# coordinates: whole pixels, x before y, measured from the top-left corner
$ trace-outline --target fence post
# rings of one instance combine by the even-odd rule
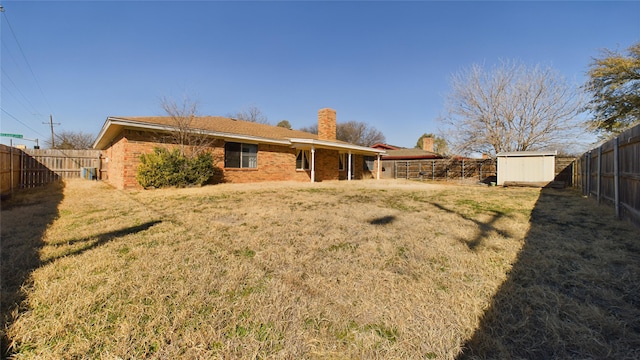
[[[26,180],[25,159],[25,151],[21,152],[20,163],[20,170],[21,168],[20,174],[19,187],[23,189],[26,188],[25,184]]]
[[[591,176],[592,166],[592,150],[588,152],[587,160],[587,164],[586,168],[587,174],[586,178],[587,180],[587,196],[589,197],[591,196],[592,180]]]
[[[619,219],[621,218],[620,203],[620,193],[619,189],[620,185],[619,180],[619,138],[617,137],[613,139],[614,153],[614,161],[613,159],[614,165],[614,193],[615,213],[617,218]]]
[[[602,171],[601,173],[602,167],[602,147],[601,145],[598,149],[598,155],[597,176],[597,187],[596,192],[598,205],[601,201],[601,185]]]
[[[432,179],[434,182],[435,178],[435,160],[432,160]]]
[[[462,161],[461,165],[462,169],[462,178],[463,182],[465,178],[465,170],[464,163],[465,165],[464,160],[463,158]]]
[[[10,140],[10,192],[13,193],[14,191],[14,166],[13,147],[13,142],[11,138]]]

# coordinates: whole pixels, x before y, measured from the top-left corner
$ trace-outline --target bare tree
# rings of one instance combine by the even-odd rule
[[[206,134],[204,130],[195,128],[195,120],[198,116],[197,111],[199,102],[190,100],[188,97],[184,97],[181,103],[177,103],[175,100],[164,97],[161,100],[161,106],[166,113],[171,119],[172,127],[170,134],[172,143],[179,145],[181,155],[192,158],[203,152],[207,148],[211,146],[214,140]]]
[[[300,128],[299,130],[302,131],[314,134],[318,134],[318,127],[317,123],[312,125]]]
[[[235,114],[231,115],[231,117],[241,120],[258,123],[264,124],[268,124],[268,120],[266,116],[262,112],[254,103],[244,108],[240,111]]]
[[[353,144],[364,146],[370,146],[379,143],[383,143],[385,140],[385,136],[378,130],[362,122],[352,121],[342,123],[336,123],[336,139]],[[314,134],[318,134],[318,124],[313,125],[301,128],[299,130]]]
[[[487,153],[492,155],[504,151],[518,151],[550,149],[568,145],[580,135],[584,133],[586,128],[577,117],[583,107],[580,95],[576,88],[568,85],[564,78],[550,68],[538,66],[528,67],[521,63],[511,61],[502,63],[487,71],[477,64],[451,77],[451,91],[447,99],[447,115],[439,120],[446,126],[447,140],[455,146],[454,151],[462,154],[475,153]]]
[[[73,149],[78,150],[91,149],[94,139],[95,138],[93,134],[85,133],[80,131],[76,132],[72,131],[63,131],[56,134],[55,135],[57,141],[54,147],[49,141],[44,142],[51,148],[56,149],[66,149],[64,150]]]
[[[364,146],[370,146],[378,143],[382,143],[385,141],[385,137],[380,131],[375,128],[370,126],[365,123],[356,121],[350,121],[337,124],[337,139],[343,141],[354,144]]]

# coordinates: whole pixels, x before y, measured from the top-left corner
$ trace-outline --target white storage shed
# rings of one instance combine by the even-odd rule
[[[558,151],[520,151],[518,152],[502,152],[497,154],[497,185],[503,185],[507,182],[522,183],[527,183],[541,185],[553,181],[555,176],[555,158]]]

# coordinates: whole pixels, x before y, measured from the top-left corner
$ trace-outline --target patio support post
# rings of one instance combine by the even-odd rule
[[[347,179],[350,181],[352,178],[351,174],[352,168],[352,164],[351,166],[352,160],[352,155],[351,151],[349,151],[348,156],[348,175]]]
[[[313,145],[311,148],[311,182],[314,183],[315,181],[315,148]]]
[[[379,153],[377,156],[377,180],[380,180],[381,172],[381,156]]]

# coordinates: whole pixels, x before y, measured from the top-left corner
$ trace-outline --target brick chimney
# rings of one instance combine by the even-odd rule
[[[423,147],[422,145],[423,150],[431,152],[434,152],[434,139],[431,137],[424,137],[423,140]]]
[[[329,108],[319,109],[318,116],[318,140],[325,140],[336,141],[336,111]]]

